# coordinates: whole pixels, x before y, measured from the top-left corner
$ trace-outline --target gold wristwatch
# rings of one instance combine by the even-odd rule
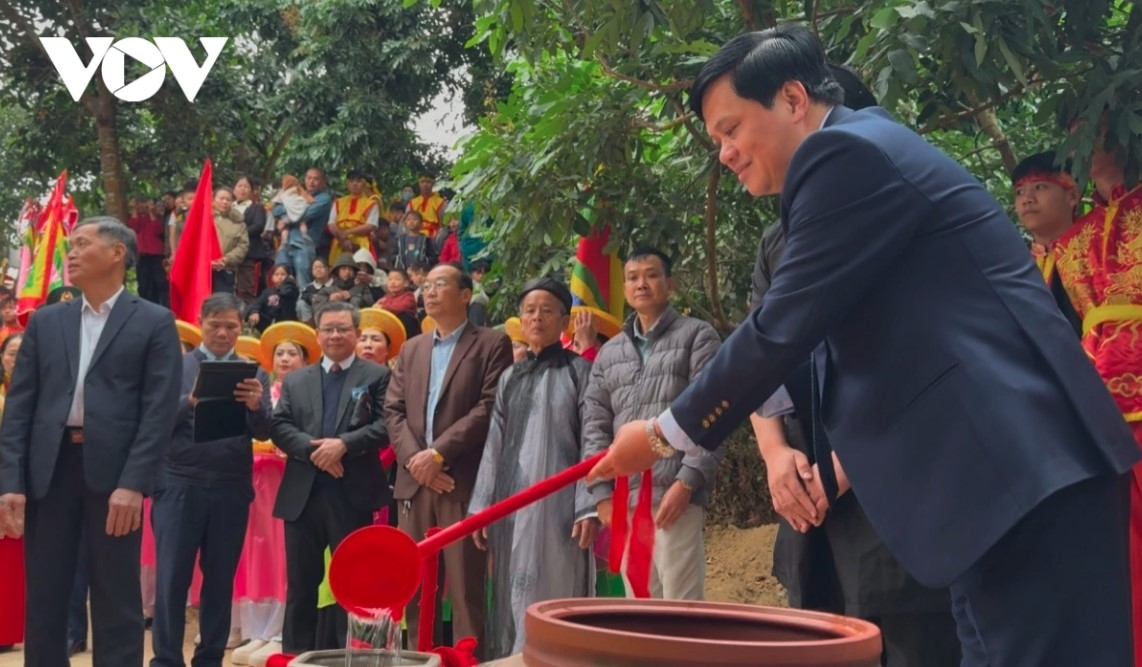
[[[660,458],[669,458],[675,455],[676,450],[661,438],[657,433],[655,428],[656,420],[648,420],[646,423],[646,432],[650,445],[652,451]]]

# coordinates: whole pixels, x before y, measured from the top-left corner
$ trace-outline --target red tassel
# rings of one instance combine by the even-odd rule
[[[456,647],[437,647],[427,652],[440,656],[443,667],[472,667],[479,664],[475,656],[477,642],[474,637],[465,637],[456,642]]]
[[[615,481],[615,486],[612,501],[611,541],[608,562],[611,574],[620,574],[622,562],[628,539],[627,520],[627,513],[629,505],[629,482],[626,476],[620,476]]]
[[[627,569],[627,579],[636,598],[650,598],[649,583],[655,536],[655,528],[652,514],[653,492],[653,484],[652,471],[648,469],[643,474],[631,529],[631,539]]]

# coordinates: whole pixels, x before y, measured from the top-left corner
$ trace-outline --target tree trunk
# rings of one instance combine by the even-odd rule
[[[724,333],[728,333],[733,328],[726,317],[721,301],[718,285],[718,272],[716,230],[717,193],[721,170],[721,165],[715,159],[708,182],[705,211],[705,237],[707,268],[707,286],[715,328]]]
[[[97,126],[98,145],[100,160],[100,177],[105,194],[104,211],[126,222],[128,214],[126,203],[125,181],[116,122],[116,100],[104,84],[101,77],[95,77],[99,94],[91,98],[88,108],[94,114]]]
[[[975,113],[975,119],[981,130],[991,139],[992,145],[1000,154],[1007,172],[1012,172],[1018,164],[1018,159],[1008,139],[1000,126],[998,118],[993,106]],[[973,107],[980,107],[980,101],[970,90],[966,95]]]

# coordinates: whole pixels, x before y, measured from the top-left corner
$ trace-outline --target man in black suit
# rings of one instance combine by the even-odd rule
[[[155,491],[151,512],[156,552],[156,594],[151,667],[184,667],[184,645],[186,597],[192,581],[196,557],[202,574],[199,624],[201,639],[193,658],[194,667],[220,667],[230,631],[234,579],[245,540],[250,504],[254,498],[252,440],[269,437],[269,407],[268,376],[258,367],[254,379],[243,380],[234,387],[234,399],[245,408],[234,420],[245,419],[243,432],[230,437],[196,440],[195,424],[200,408],[193,395],[203,361],[249,364],[234,353],[234,347],[241,332],[243,304],[234,293],[214,293],[202,302],[199,321],[204,335],[201,345],[182,356],[182,393],[175,428]]]
[[[840,86],[829,76],[821,43],[805,26],[787,24],[731,40],[702,68],[691,92],[691,107],[706,123],[722,160],[754,196],[780,193],[788,245],[763,305],[733,333],[701,376],[657,420],[626,424],[591,477],[610,477],[646,469],[661,455],[713,449],[761,404],[823,340],[825,346],[813,356],[811,400],[835,453],[817,441],[811,483],[821,491],[815,524],[851,483],[874,528],[903,566],[925,586],[949,586],[966,667],[1133,664],[1127,530],[1129,503],[1127,472],[1140,457],[1132,435],[1047,289],[1006,213],[971,174],[877,108],[853,112],[840,105]]]
[[[389,369],[355,356],[361,316],[357,308],[345,302],[330,302],[317,309],[315,319],[323,360],[288,375],[282,385],[280,398],[271,420],[271,435],[275,445],[288,455],[283,480],[275,503],[274,515],[285,521],[287,595],[282,644],[284,653],[296,654],[315,649],[319,587],[324,576],[324,549],[335,549],[345,536],[357,529],[372,524],[373,513],[390,502],[391,494],[378,454],[380,447],[390,441],[384,423],[383,405],[389,379]],[[338,606],[338,637],[347,636],[347,618]]]
[[[172,313],[123,290],[126,270],[134,264],[137,254],[134,232],[111,216],[83,220],[71,233],[67,263],[72,283],[83,291],[83,298],[42,308],[32,316],[16,363],[21,369],[9,390],[0,441],[0,526],[7,535],[26,535],[27,621],[25,664],[30,667],[67,667],[67,602],[75,575],[81,527],[85,528],[88,546],[95,665],[137,667],[143,664],[143,620],[140,585],[141,514],[143,495],[152,492],[174,425],[181,379],[180,347]]]

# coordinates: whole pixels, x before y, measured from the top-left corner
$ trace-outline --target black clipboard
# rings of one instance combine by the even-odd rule
[[[242,436],[246,431],[247,406],[235,398],[234,392],[238,384],[244,380],[257,378],[258,364],[242,361],[201,361],[199,373],[191,396],[197,400],[194,412],[194,442],[201,443]]]

